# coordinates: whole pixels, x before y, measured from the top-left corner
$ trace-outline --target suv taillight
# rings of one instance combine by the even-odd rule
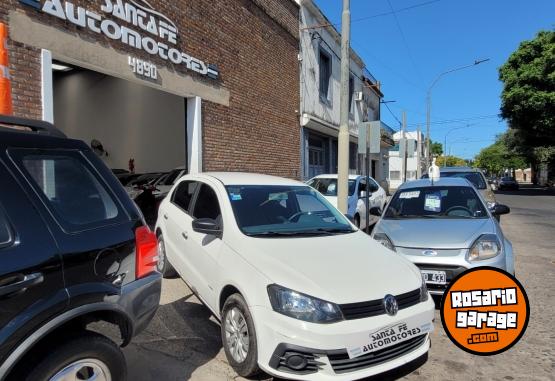
[[[147,226],[143,226],[136,229],[135,233],[136,247],[136,279],[139,279],[155,271],[158,259],[157,244],[157,237]]]

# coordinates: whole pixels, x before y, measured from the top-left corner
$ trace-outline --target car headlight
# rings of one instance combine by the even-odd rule
[[[420,302],[424,302],[428,300],[429,296],[427,287],[426,282],[423,275],[422,276],[422,283],[420,287]]]
[[[489,259],[494,257],[501,253],[501,247],[499,241],[495,235],[489,234],[485,234],[478,238],[473,245],[470,250],[468,257],[470,261],[476,261]]]
[[[377,233],[373,235],[374,240],[375,240],[379,242],[384,246],[389,249],[395,252],[396,251],[395,247],[387,235],[383,233]]]
[[[276,285],[270,285],[267,289],[272,308],[277,312],[296,319],[314,323],[333,323],[344,319],[339,307],[336,304],[319,299]]]

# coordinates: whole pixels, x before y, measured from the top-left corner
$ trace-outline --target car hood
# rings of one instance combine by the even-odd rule
[[[416,219],[394,220],[382,219],[375,229],[375,233],[385,233],[395,246],[410,248],[458,249],[470,248],[476,239],[483,234],[495,234],[496,230],[495,225],[489,217],[482,219]]]
[[[246,237],[234,250],[259,271],[265,275],[271,282],[293,290],[339,304],[381,299],[388,294],[396,295],[419,288],[421,283],[421,277],[417,268],[410,262],[401,256],[385,248],[360,230],[355,233],[326,236],[287,238],[266,238]]]

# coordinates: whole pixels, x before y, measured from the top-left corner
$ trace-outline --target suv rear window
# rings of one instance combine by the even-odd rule
[[[90,168],[88,163],[78,151],[58,152],[41,151],[37,153],[30,150],[15,150],[13,155],[21,170],[46,203],[50,211],[63,229],[69,232],[73,232],[85,230],[119,222],[125,218],[125,214],[107,188]]]

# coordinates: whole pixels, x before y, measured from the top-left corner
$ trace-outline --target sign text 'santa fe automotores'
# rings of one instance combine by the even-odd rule
[[[449,338],[462,349],[473,354],[484,355],[491,355],[503,352],[515,344],[523,335],[529,321],[529,305],[527,296],[522,286],[515,277],[504,271],[489,267],[483,267],[469,270],[458,276],[450,285],[443,297],[441,312],[442,323]]]

